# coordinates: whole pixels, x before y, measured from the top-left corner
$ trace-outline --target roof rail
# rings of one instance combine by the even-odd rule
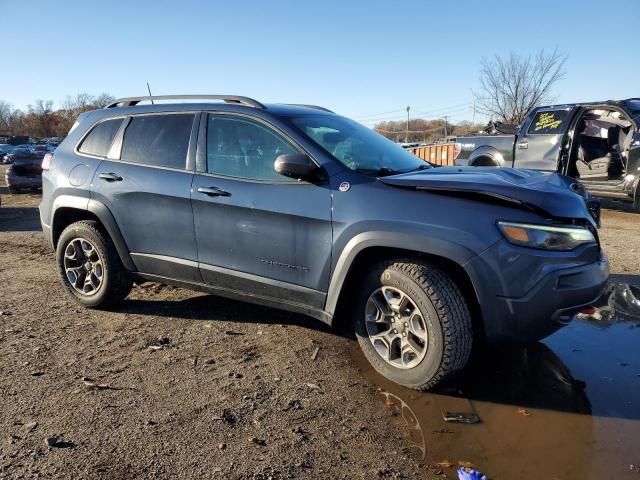
[[[263,104],[249,97],[230,95],[163,95],[159,96],[147,96],[120,98],[109,104],[105,108],[125,107],[137,105],[140,102],[145,101],[180,100],[221,100],[226,103],[239,104],[261,109],[266,108]]]
[[[286,105],[303,107],[315,109],[331,113],[336,113],[324,107],[310,104],[286,104]]]

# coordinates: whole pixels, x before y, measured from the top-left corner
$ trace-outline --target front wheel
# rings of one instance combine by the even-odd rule
[[[464,297],[452,279],[441,270],[429,264],[409,260],[383,263],[367,274],[358,296],[355,323],[355,332],[363,353],[376,371],[391,380],[406,387],[422,390],[427,390],[434,387],[466,366],[471,352],[473,333],[470,313]]]
[[[68,226],[61,234],[57,244],[56,256],[60,278],[65,288],[78,303],[90,308],[106,308],[118,303],[126,297],[132,288],[132,281],[121,262],[117,252],[109,236],[96,221],[79,221]]]

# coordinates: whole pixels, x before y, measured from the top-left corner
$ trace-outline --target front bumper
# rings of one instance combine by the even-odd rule
[[[577,312],[586,306],[593,304],[605,290],[609,275],[609,266],[607,256],[601,251],[596,261],[575,266],[563,267],[555,265],[551,268],[539,268],[540,276],[536,278],[535,284],[522,295],[512,296],[503,294],[509,282],[499,276],[495,270],[480,272],[476,263],[473,276],[483,275],[490,277],[479,283],[474,282],[480,305],[487,341],[491,343],[531,343],[546,337],[571,321]],[[526,284],[532,275],[532,271],[521,271],[522,284]],[[504,287],[502,292],[496,292],[497,284]],[[493,276],[494,282],[487,281]]]

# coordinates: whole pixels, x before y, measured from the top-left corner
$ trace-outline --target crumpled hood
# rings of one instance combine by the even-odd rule
[[[383,177],[378,178],[382,182],[389,185],[437,192],[450,193],[454,192],[485,195],[519,204],[527,208],[543,211],[554,217],[573,218],[584,218],[593,221],[585,202],[584,189],[573,179],[559,174],[509,168],[487,167],[443,167]],[[575,184],[574,190],[570,186]]]

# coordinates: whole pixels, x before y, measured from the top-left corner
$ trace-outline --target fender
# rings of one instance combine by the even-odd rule
[[[477,148],[472,152],[470,156],[468,165],[473,166],[493,166],[500,167],[505,166],[505,162],[503,154],[498,150],[494,147],[488,145],[484,145]],[[494,165],[476,164],[476,160],[482,157],[487,157],[491,159]]]
[[[109,209],[99,201],[92,199],[66,195],[61,195],[55,199],[52,211],[52,224],[58,209],[63,207],[86,211],[90,212],[97,217],[109,235],[125,268],[130,271],[136,271],[136,268],[129,254],[128,248],[113,216]]]
[[[383,247],[415,251],[415,252],[442,257],[452,261],[462,266],[477,256],[477,253],[466,247],[441,238],[431,238],[399,232],[377,231],[367,231],[354,236],[346,245],[342,251],[336,263],[330,283],[324,310],[330,315],[334,315],[338,300],[347,276],[354,261],[363,250],[374,247]]]

